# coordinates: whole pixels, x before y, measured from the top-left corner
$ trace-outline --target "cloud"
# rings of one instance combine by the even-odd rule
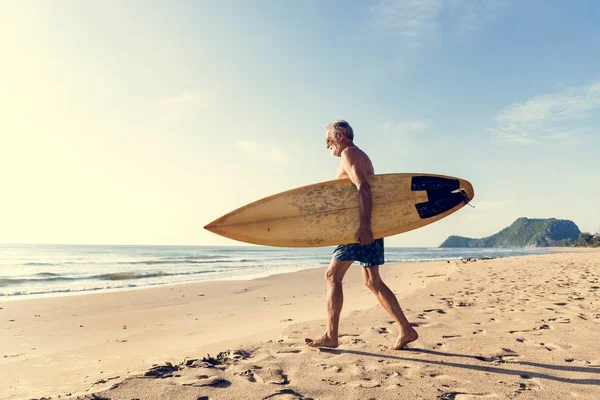
[[[393,32],[409,38],[416,38],[428,32],[435,27],[435,18],[441,7],[440,0],[383,0],[376,6],[372,7],[371,11],[375,16],[377,23]]]
[[[397,123],[387,122],[383,124],[383,129],[385,134],[389,136],[405,136],[419,132],[424,130],[428,128],[430,124],[429,121],[423,120],[407,120]]]
[[[529,145],[550,142],[565,144],[573,144],[581,141],[580,136],[586,129],[585,124],[586,119],[600,110],[600,81],[596,81],[586,85],[570,87],[560,92],[536,96],[522,103],[516,103],[509,106],[499,112],[494,119],[497,126],[488,130],[497,142],[521,145]]]
[[[507,131],[500,129],[496,129],[490,128],[488,130],[494,139],[495,142],[501,144],[531,145],[539,144],[540,142],[528,136],[527,132],[515,133],[511,133]]]
[[[185,92],[182,92],[177,95],[163,99],[164,103],[175,104],[184,103],[196,101],[199,97],[198,95],[188,91],[183,91]]]
[[[501,112],[495,119],[500,123],[530,123],[550,119],[559,120],[584,118],[588,111],[594,110],[600,108],[600,81],[591,84],[582,86],[569,88],[562,92],[537,96],[523,103],[517,103],[510,106]]]
[[[465,36],[480,29],[491,22],[501,14],[508,2],[507,0],[423,0],[382,0],[375,6],[371,7],[371,13],[375,20],[376,25],[385,29],[388,34],[404,36],[409,43],[415,45],[427,37],[443,28],[460,36]]]
[[[281,149],[274,145],[264,145],[248,140],[237,140],[237,147],[241,149],[245,152],[252,158],[258,161],[261,161],[275,163],[286,163],[290,161],[289,156],[284,153]]]
[[[501,0],[482,0],[478,1],[464,0],[456,0],[454,6],[456,8],[460,10],[458,19],[457,30],[459,36],[466,36],[471,33],[480,29],[501,15],[508,3],[507,1]]]

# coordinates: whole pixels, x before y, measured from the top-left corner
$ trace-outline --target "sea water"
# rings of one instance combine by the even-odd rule
[[[0,245],[0,300],[128,289],[189,282],[241,279],[250,279],[276,274],[328,266],[333,247],[296,249],[253,246],[225,247],[193,246],[118,246],[96,245]],[[444,260],[452,260],[489,257],[493,258],[544,253],[542,249],[503,249],[497,248],[475,249],[417,248],[401,248],[385,247],[386,263]]]

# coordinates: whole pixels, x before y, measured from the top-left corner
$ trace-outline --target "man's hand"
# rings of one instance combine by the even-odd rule
[[[374,239],[372,231],[370,227],[360,227],[358,231],[356,232],[355,237],[357,241],[357,243],[365,245],[368,245],[374,242]]]

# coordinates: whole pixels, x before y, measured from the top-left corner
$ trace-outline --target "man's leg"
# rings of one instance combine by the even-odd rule
[[[305,338],[305,342],[308,346],[315,347],[329,347],[334,348],[338,346],[338,329],[340,316],[343,304],[343,294],[342,281],[348,269],[351,265],[353,261],[338,261],[332,259],[329,267],[325,274],[327,286],[327,291],[326,302],[328,318],[326,331],[321,337],[314,339]]]
[[[401,350],[405,345],[418,339],[418,334],[409,323],[404,314],[395,295],[382,280],[379,273],[379,266],[371,266],[369,267],[363,267],[363,279],[365,284],[376,296],[379,302],[384,308],[395,320],[399,326],[400,332],[398,337],[395,342],[389,349]]]

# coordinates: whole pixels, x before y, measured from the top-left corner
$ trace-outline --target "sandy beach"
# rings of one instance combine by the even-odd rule
[[[78,398],[115,399],[399,399],[459,399],[500,398],[591,399],[600,397],[600,343],[597,339],[600,322],[600,250],[580,250],[545,255],[472,261],[388,264],[381,268],[383,279],[398,296],[408,318],[417,328],[421,338],[404,351],[387,350],[397,335],[397,327],[362,283],[359,265],[352,267],[345,279],[345,300],[340,329],[340,348],[324,350],[305,347],[303,338],[321,335],[325,325],[323,267],[248,281],[228,281],[176,285],[127,291],[0,302],[0,399]]]

